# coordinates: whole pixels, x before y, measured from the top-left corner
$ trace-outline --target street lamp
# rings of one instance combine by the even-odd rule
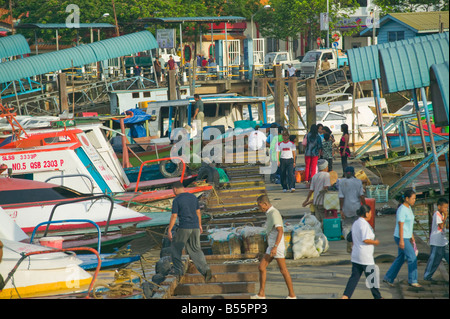
[[[269,5],[264,5],[264,7],[259,9],[253,14],[251,16],[251,37],[253,41],[254,35],[254,29],[253,31],[254,27],[253,18],[261,9],[265,9],[266,10],[271,8],[271,6]]]
[[[103,15],[92,22],[92,24],[95,23],[101,19],[111,16],[110,15],[109,13],[104,13]],[[93,30],[94,29],[90,28],[91,38],[91,43],[93,43]],[[98,30],[98,40],[100,40],[100,27]]]

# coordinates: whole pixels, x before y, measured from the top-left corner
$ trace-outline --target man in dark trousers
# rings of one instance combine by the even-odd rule
[[[197,197],[195,195],[186,192],[181,182],[175,182],[172,187],[176,197],[173,201],[172,208],[172,215],[169,223],[168,232],[168,237],[172,242],[171,246],[172,254],[172,260],[174,267],[174,272],[177,277],[183,275],[183,265],[181,259],[182,251],[184,247],[197,269],[204,277],[206,282],[210,281],[211,277],[211,271],[201,248],[200,239],[200,235],[203,231],[201,221],[201,214]],[[172,235],[172,230],[178,217],[179,223],[174,239]]]

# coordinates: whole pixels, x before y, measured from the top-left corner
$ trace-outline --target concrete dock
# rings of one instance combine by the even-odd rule
[[[292,278],[295,292],[299,299],[332,299],[341,298],[351,273],[351,257],[347,250],[347,243],[344,239],[337,241],[329,241],[329,250],[318,257],[294,260],[286,259],[287,266]],[[407,279],[407,266],[406,261],[395,282],[395,287],[390,287],[383,283],[383,278],[396,256],[398,248],[395,243],[393,237],[395,226],[395,215],[390,215],[375,216],[375,234],[380,243],[375,249],[374,255],[376,264],[380,271],[380,291],[384,299],[420,299],[449,299],[448,274],[448,265],[442,264],[433,277],[438,283],[430,284],[422,280],[427,261],[419,258],[418,265],[419,282],[424,287],[420,291],[408,286]],[[308,211],[309,207],[303,208],[301,205],[309,192],[304,184],[297,184],[295,193],[283,193],[280,185],[271,184],[266,177],[266,188],[270,201],[282,214],[284,221],[288,221],[293,216],[301,215]],[[268,267],[266,290],[266,298],[285,298],[287,294],[287,288],[275,260]],[[351,299],[372,299],[371,291],[365,286],[365,279],[363,275]],[[419,253],[429,255],[429,246],[416,237]],[[340,161],[336,158],[333,164],[340,177],[342,175]],[[298,155],[297,166],[303,166],[304,156]],[[392,200],[387,203],[392,207],[397,207],[397,202]],[[381,207],[387,204],[376,203]]]

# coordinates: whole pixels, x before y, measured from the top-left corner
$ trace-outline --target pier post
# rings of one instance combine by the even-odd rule
[[[316,101],[315,82],[316,82],[315,78],[308,78],[306,81],[306,114],[307,120],[306,122],[307,126],[306,130],[308,131],[312,124],[316,124]]]
[[[281,65],[274,65],[273,70],[274,68],[275,82],[275,95],[274,99],[275,109],[275,122],[282,126],[284,126],[285,121],[285,117],[284,94],[284,81],[281,75]]]
[[[298,109],[298,96],[297,83],[297,79],[296,77],[292,77],[288,79],[289,97],[289,125],[294,132],[295,130],[295,135],[297,136],[299,135],[298,128],[298,122],[299,120],[297,111]]]
[[[58,90],[59,104],[60,112],[62,113],[65,111],[69,112],[68,102],[67,89],[67,78],[65,73],[59,73],[57,77],[58,81]]]

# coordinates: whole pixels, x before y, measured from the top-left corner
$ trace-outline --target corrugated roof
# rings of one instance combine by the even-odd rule
[[[419,33],[424,32],[435,32],[439,31],[439,19],[443,23],[444,29],[448,30],[449,26],[449,11],[435,11],[433,12],[420,12],[398,13],[391,13],[390,16],[415,30]]]
[[[377,79],[380,78],[379,56],[378,51],[384,48],[403,46],[404,45],[439,39],[445,39],[449,42],[449,31],[444,33],[440,33],[429,35],[420,36],[404,40],[392,42],[352,49],[347,51],[352,80],[354,83],[359,82]]]
[[[63,69],[71,68],[72,66],[76,67],[104,60],[157,48],[158,45],[153,35],[148,31],[143,31],[130,34],[93,43],[70,48],[12,61],[6,62],[0,64],[0,83],[3,83]]]
[[[23,23],[25,24],[20,24],[15,27],[18,29],[61,29],[76,28],[72,26],[68,27],[66,23]],[[97,29],[100,28],[115,28],[115,26],[111,24],[105,23],[79,23],[77,28],[75,29],[86,29],[93,28]]]
[[[383,92],[390,93],[430,86],[429,68],[434,64],[440,64],[449,60],[449,43],[448,39],[440,39],[436,40],[428,41],[389,48],[384,48],[379,50],[380,60],[380,73],[382,81]]]
[[[432,65],[430,69],[430,93],[433,98],[432,100],[433,104],[434,120],[437,126],[449,126],[449,61],[444,62],[446,63]],[[444,111],[441,114],[440,110]]]
[[[194,22],[210,22],[208,23],[217,22],[228,22],[243,21],[247,18],[236,16],[215,16],[213,17],[160,17],[162,18],[153,17],[138,19],[137,22],[143,22],[166,23],[173,23]]]
[[[394,21],[418,33],[439,32],[439,18],[442,24],[443,22],[444,32],[449,30],[449,11],[438,11],[436,12],[421,12],[399,13],[391,13],[381,18],[379,23],[381,28],[385,24],[390,21]],[[373,31],[371,27],[368,27],[360,32],[360,36],[372,36]],[[377,34],[379,29],[375,29]]]
[[[0,39],[0,59],[25,54],[30,54],[30,48],[24,36],[20,34],[10,36],[1,38]]]

